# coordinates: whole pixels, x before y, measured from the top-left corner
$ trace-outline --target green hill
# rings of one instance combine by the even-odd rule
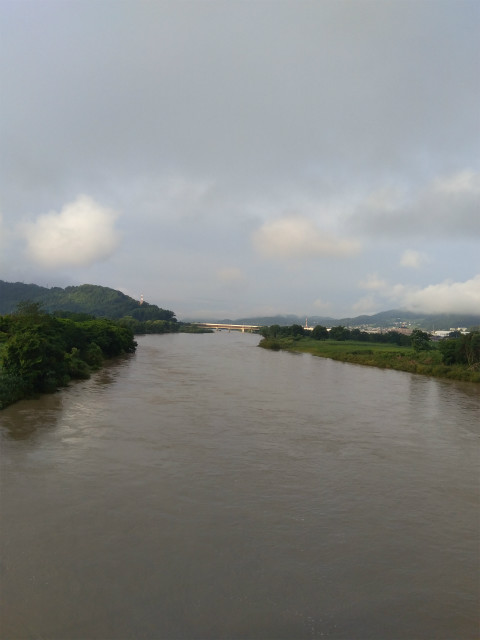
[[[5,315],[14,312],[19,302],[26,301],[39,302],[47,312],[64,311],[78,313],[86,313],[94,316],[115,319],[130,316],[140,321],[153,320],[159,320],[176,321],[174,312],[145,302],[141,303],[115,289],[96,285],[86,284],[79,286],[70,286],[63,289],[58,287],[48,288],[33,284],[11,283],[0,280],[0,315]]]
[[[382,312],[369,316],[359,316],[352,318],[345,318],[341,319],[340,324],[348,326],[357,325],[375,326],[385,328],[403,324],[411,328],[420,327],[426,330],[448,330],[451,328],[464,327],[469,328],[478,326],[480,323],[480,314],[430,314],[396,309]]]

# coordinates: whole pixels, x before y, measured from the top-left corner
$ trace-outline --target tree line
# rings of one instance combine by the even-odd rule
[[[410,346],[411,342],[410,337],[400,332],[394,330],[379,334],[374,334],[358,329],[350,329],[341,325],[335,326],[328,330],[327,327],[320,325],[315,326],[312,330],[306,330],[303,326],[296,324],[288,326],[273,325],[269,327],[262,327],[259,332],[265,338],[299,337],[303,336],[312,338],[315,340],[330,340],[343,341],[352,340],[366,342],[374,342],[393,343],[402,346]]]
[[[393,330],[382,333],[370,333],[357,328],[351,329],[341,325],[335,326],[328,330],[325,326],[317,325],[310,331],[297,324],[288,326],[273,325],[259,329],[261,334],[267,342],[264,346],[272,348],[280,348],[279,339],[288,337],[298,339],[305,337],[309,337],[315,340],[354,341],[377,343],[388,343],[411,348],[417,353],[434,349],[439,349],[444,365],[461,365],[471,367],[476,369],[480,368],[480,331],[473,330],[465,334],[457,332],[452,332],[449,337],[437,343],[432,342],[430,335],[420,329],[416,329],[409,335]]]

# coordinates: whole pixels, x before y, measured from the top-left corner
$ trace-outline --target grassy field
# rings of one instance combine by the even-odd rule
[[[480,383],[480,371],[459,365],[449,366],[443,364],[441,353],[434,347],[430,350],[417,353],[411,348],[385,343],[370,343],[351,341],[317,340],[307,337],[287,337],[262,340],[260,346],[272,349],[279,349],[312,354],[316,356],[325,357],[340,361],[382,368],[398,370],[437,377]]]

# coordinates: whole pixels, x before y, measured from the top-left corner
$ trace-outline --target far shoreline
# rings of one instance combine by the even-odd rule
[[[280,338],[263,338],[258,346],[272,350],[280,350],[298,353],[308,353],[314,356],[327,358],[342,362],[405,372],[433,377],[446,380],[454,380],[463,382],[480,383],[480,372],[478,368],[459,365],[446,365],[441,362],[439,351],[433,350],[416,353],[413,349],[390,344],[374,343],[367,343],[356,341],[321,341],[306,337],[282,337]]]

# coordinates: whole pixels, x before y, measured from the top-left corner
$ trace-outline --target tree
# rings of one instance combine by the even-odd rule
[[[329,333],[329,338],[334,340],[343,341],[350,339],[350,330],[341,325],[332,327]]]
[[[439,349],[442,355],[443,362],[448,365],[458,364],[476,368],[480,366],[480,331],[472,331],[466,334],[461,334],[457,337],[442,340],[439,344]]]
[[[465,354],[468,365],[472,367],[480,365],[480,332],[474,331],[462,336],[461,340],[464,346]]]
[[[465,361],[464,354],[462,353],[460,341],[458,338],[448,338],[440,341],[438,346],[439,350],[442,355],[442,359],[445,365],[450,365],[464,363]]]
[[[316,325],[318,326],[315,326],[311,334],[313,339],[320,340],[326,340],[328,337],[328,331],[326,327],[321,325]]]
[[[365,335],[364,331],[363,333],[359,328],[355,328],[351,330],[350,331],[350,336],[349,336],[351,340],[360,341],[367,339],[368,339],[368,334]]]
[[[411,335],[411,345],[415,352],[426,351],[431,349],[430,339],[430,335],[418,329],[414,329]]]
[[[4,351],[2,364],[5,371],[11,375],[18,376],[24,380],[26,388],[35,391],[53,391],[58,384],[64,383],[67,372],[67,366],[65,362],[65,346],[60,337],[54,336],[38,327],[23,329],[14,335],[7,343]]]
[[[293,336],[303,336],[305,332],[304,329],[301,325],[297,324],[293,324],[290,328],[290,334]]]
[[[15,316],[28,317],[26,318],[34,319],[32,318],[38,319],[47,315],[43,309],[41,303],[37,302],[33,302],[30,300],[25,300],[18,303],[16,309]]]
[[[120,326],[109,320],[103,319],[98,319],[80,323],[87,334],[89,341],[97,344],[100,348],[106,357],[113,357],[121,354],[134,352],[136,347],[132,331],[126,327]]]
[[[272,337],[275,338],[279,335],[281,331],[281,327],[277,324],[276,324],[269,326],[269,332],[268,337]]]
[[[410,336],[406,335],[394,330],[391,330],[382,335],[382,341],[389,343],[394,343],[400,346],[407,346],[411,343]]]

